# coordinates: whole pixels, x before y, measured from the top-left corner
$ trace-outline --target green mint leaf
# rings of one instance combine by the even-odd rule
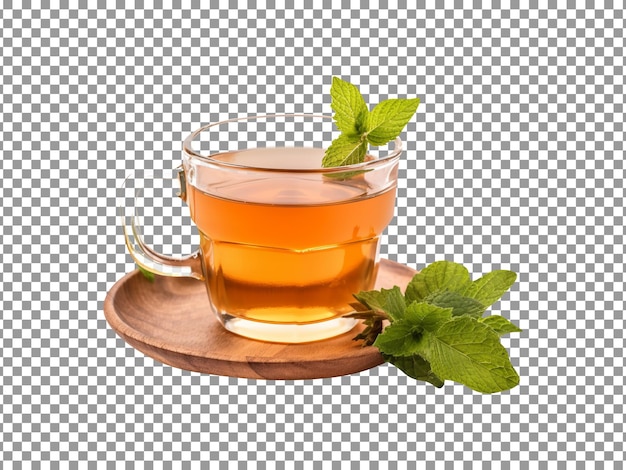
[[[393,322],[400,319],[403,317],[406,307],[405,299],[399,287],[395,286],[391,289],[380,289],[386,297],[384,305],[384,310],[388,315]]]
[[[375,315],[370,311],[368,315],[363,312],[358,312],[354,314],[345,315],[346,317],[359,318],[364,319],[364,323],[367,327],[353,339],[355,341],[363,340],[364,342],[361,347],[372,346],[383,330],[383,325],[384,317]]]
[[[408,376],[418,380],[426,381],[438,388],[441,388],[445,382],[434,374],[429,363],[425,359],[418,355],[403,357],[390,356],[382,354],[384,359],[398,368]]]
[[[154,282],[155,278],[155,274],[138,265],[137,266],[137,267],[145,278],[150,282]]]
[[[471,280],[468,270],[462,265],[448,261],[438,261],[431,264],[415,275],[408,285],[405,294],[407,303],[414,301],[423,301],[430,295],[442,291],[450,291],[459,292],[465,289]]]
[[[367,140],[373,145],[379,146],[387,143],[398,137],[404,128],[415,113],[420,102],[418,97],[413,99],[390,99],[380,102],[367,116]]]
[[[430,304],[445,308],[452,308],[452,316],[469,315],[477,318],[482,316],[486,309],[486,308],[482,303],[475,299],[468,297],[466,297],[456,292],[450,291],[438,291],[426,297],[425,301]]]
[[[477,300],[487,307],[491,305],[500,299],[502,295],[508,291],[515,281],[517,276],[514,272],[503,270],[495,270],[485,275],[468,286],[464,293],[465,296],[471,297]]]
[[[378,104],[371,113],[360,92],[356,86],[337,77],[333,77],[330,93],[331,97],[331,107],[334,111],[334,120],[337,127],[342,133],[339,137],[335,139],[325,153],[322,163],[322,167],[331,167],[356,164],[364,161],[368,146],[368,142],[377,145],[382,145],[398,137],[401,132],[417,109],[420,99],[396,99],[386,100]],[[354,175],[349,173],[345,174],[331,174],[325,175],[331,178],[346,179]]]
[[[354,295],[357,300],[371,309],[377,312],[384,312],[390,320],[394,321],[402,319],[406,306],[401,290],[397,285],[390,289],[385,289],[368,291],[364,291]]]
[[[501,316],[497,315],[492,315],[477,320],[487,325],[499,335],[501,336],[510,333],[519,332],[523,331],[521,329],[507,319]]]
[[[452,308],[442,308],[438,306],[425,303],[412,302],[407,308],[405,314],[406,321],[424,330],[430,331],[434,331],[442,324],[448,321],[452,318],[453,310]]]
[[[367,117],[369,110],[358,88],[354,85],[337,77],[333,77],[333,79],[330,91],[331,97],[331,107],[335,112],[334,117],[337,127],[343,134],[360,137],[364,133]]]
[[[482,317],[484,311],[512,285],[516,277],[514,273],[507,271],[494,271],[472,283],[468,270],[461,265],[447,261],[434,262],[414,276],[403,295],[399,287],[361,292],[354,296],[359,302],[352,304],[356,311],[350,316],[364,320],[367,328],[355,338],[377,347],[386,361],[394,365],[413,378],[426,381],[438,387],[443,386],[445,380],[453,380],[481,393],[494,393],[510,389],[519,384],[519,377],[512,365],[507,352],[500,342],[500,336],[521,330],[507,319],[500,316]],[[391,322],[385,329],[386,319]]]
[[[376,339],[374,345],[384,354],[401,357],[404,356],[411,356],[417,353],[420,349],[421,329],[414,324],[406,320],[399,320],[386,327],[382,333]]]
[[[434,374],[444,380],[453,380],[463,384],[476,391],[484,393],[494,393],[510,389],[519,384],[519,376],[511,364],[507,351],[500,343],[498,334],[487,325],[467,316],[456,317],[444,324],[435,332],[424,331],[423,340],[419,342],[421,355],[430,363]]]
[[[353,294],[353,297],[361,304],[372,310],[377,311],[383,311],[385,300],[386,302],[386,297],[382,291],[383,290],[374,290],[370,291],[362,291],[357,294]]]
[[[374,312],[366,305],[360,302],[352,302],[348,304],[353,308],[355,312],[352,314],[356,314],[362,312],[363,312],[367,314],[373,314]]]
[[[326,150],[322,163],[323,167],[329,167],[349,165],[355,164],[363,162],[368,146],[366,141],[361,141],[361,138],[342,134],[334,140]]]

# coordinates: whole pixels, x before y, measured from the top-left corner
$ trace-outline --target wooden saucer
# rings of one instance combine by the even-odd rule
[[[104,313],[109,324],[128,344],[156,360],[181,369],[217,375],[261,379],[307,379],[331,377],[354,373],[374,367],[383,362],[381,355],[375,347],[364,347],[352,339],[364,327],[360,323],[347,333],[327,340],[296,344],[270,343],[248,339],[225,330],[210,310],[204,283],[190,278],[156,277],[155,282],[150,282],[136,269],[118,281],[108,293],[104,305]],[[376,288],[398,286],[404,287],[416,272],[411,268],[388,260],[381,260]]]

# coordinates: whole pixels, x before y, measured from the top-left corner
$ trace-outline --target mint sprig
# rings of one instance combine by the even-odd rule
[[[333,77],[330,93],[331,95],[331,107],[335,112],[334,119],[338,129],[346,136],[359,137],[366,129],[365,124],[368,114],[368,108],[358,88],[354,85],[337,77]]]
[[[350,165],[363,162],[369,145],[381,146],[397,138],[415,113],[420,103],[419,98],[407,99],[390,99],[382,101],[370,112],[357,86],[334,76],[330,91],[331,97],[331,107],[334,111],[334,118],[337,128],[342,132],[326,150],[322,163],[322,167],[332,167]]]
[[[340,166],[356,164],[364,161],[364,158],[367,152],[367,141],[361,141],[359,137],[342,134],[332,142],[330,146],[326,150],[323,162],[333,162],[333,166]]]
[[[366,329],[354,339],[378,348],[386,361],[394,365],[413,378],[429,382],[438,387],[443,386],[445,380],[453,380],[481,393],[494,393],[510,389],[519,384],[519,377],[512,365],[507,352],[500,342],[500,335],[522,331],[518,327],[504,317],[496,315],[483,316],[485,311],[508,291],[516,279],[516,274],[510,271],[496,270],[473,282],[466,268],[459,264],[447,261],[440,261],[431,264],[413,277],[403,295],[399,287],[364,292],[354,295],[359,304],[353,304],[357,312],[349,316],[365,319]],[[390,324],[383,329],[385,321]]]

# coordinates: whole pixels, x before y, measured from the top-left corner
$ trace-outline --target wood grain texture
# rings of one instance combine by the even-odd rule
[[[345,334],[327,340],[297,344],[272,343],[248,339],[225,330],[210,309],[204,283],[190,278],[172,278],[156,276],[155,282],[148,282],[137,269],[120,279],[107,294],[104,305],[105,316],[110,326],[130,345],[156,360],[181,369],[217,375],[261,379],[308,379],[338,376],[359,372],[380,365],[383,361],[377,349],[372,347],[364,347],[351,339],[364,327],[360,324]],[[404,287],[416,272],[409,267],[386,260],[381,260],[376,288],[398,286]]]

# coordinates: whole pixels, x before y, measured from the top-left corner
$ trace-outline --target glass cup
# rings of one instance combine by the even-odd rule
[[[207,125],[192,133],[183,143],[182,165],[176,170],[180,186],[179,196],[188,204],[191,218],[199,233],[199,249],[189,256],[177,258],[158,253],[143,241],[136,211],[141,208],[134,197],[126,198],[122,218],[126,244],[132,257],[140,267],[158,275],[192,277],[205,282],[209,301],[207,305],[226,329],[249,338],[273,342],[295,343],[322,340],[347,332],[355,326],[355,320],[344,316],[352,311],[353,293],[373,289],[378,269],[380,237],[393,217],[401,143],[399,139],[367,155],[365,163],[323,169],[321,160],[333,137],[333,119],[328,115],[273,115],[238,118]]]

